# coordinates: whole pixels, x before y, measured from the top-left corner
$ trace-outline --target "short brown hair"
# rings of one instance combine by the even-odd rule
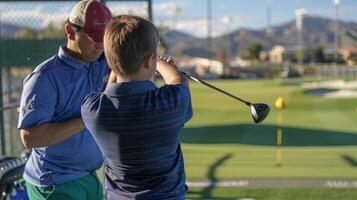
[[[145,57],[148,53],[154,53],[156,55],[159,38],[158,30],[155,27],[150,21],[137,16],[124,15],[120,15],[113,18],[112,21],[107,24],[104,37],[104,51],[110,68],[118,75],[130,75],[138,72]]]

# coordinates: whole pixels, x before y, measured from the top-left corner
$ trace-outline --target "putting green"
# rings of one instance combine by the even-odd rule
[[[249,107],[229,97],[223,95],[202,85],[191,83],[191,90],[194,116],[182,132],[181,140],[183,144],[186,171],[188,180],[217,180],[247,178],[357,178],[357,124],[356,99],[326,99],[316,96],[311,96],[297,84],[301,80],[293,80],[292,84],[278,80],[221,80],[219,81],[207,81],[216,86],[251,102],[263,102],[272,106],[270,114],[263,123],[256,125],[252,121]],[[276,155],[277,157],[276,136],[279,127],[282,131],[282,145],[281,149],[282,165],[277,168]],[[280,111],[273,107],[276,99],[282,95],[287,104],[287,109]],[[278,115],[282,115],[282,124],[277,124]]]

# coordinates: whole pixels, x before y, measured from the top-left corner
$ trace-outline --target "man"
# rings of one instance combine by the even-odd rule
[[[90,134],[83,124],[80,112],[80,105],[85,96],[92,91],[102,91],[105,86],[105,80],[110,71],[103,53],[103,38],[105,26],[111,19],[112,15],[109,9],[99,1],[91,0],[85,0],[77,3],[73,8],[67,23],[64,28],[67,38],[67,45],[60,46],[58,54],[40,64],[24,81],[24,86],[21,101],[19,121],[18,127],[20,131],[23,144],[28,148],[34,148],[25,168],[24,175],[29,196],[33,200],[51,199],[66,200],[94,200],[103,199],[102,186],[94,172],[102,165],[103,159],[100,150]]]
[[[183,200],[188,189],[185,183],[185,175],[183,159],[179,138],[179,134],[184,125],[192,116],[191,98],[187,80],[175,67],[172,60],[168,58],[163,61],[157,61],[157,49],[159,38],[158,32],[154,25],[149,21],[139,17],[123,15],[114,18],[107,26],[104,39],[104,50],[109,66],[112,70],[111,81],[104,92],[94,92],[88,95],[83,102],[82,109],[82,117],[86,126],[94,137],[102,151],[105,158],[105,169],[106,179],[105,184],[109,200],[119,199],[123,200],[136,199],[169,200]],[[158,89],[150,80],[156,71],[161,74],[166,84]]]

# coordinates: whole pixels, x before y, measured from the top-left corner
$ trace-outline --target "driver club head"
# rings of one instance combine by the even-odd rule
[[[208,83],[198,78],[191,76],[191,75],[184,72],[181,72],[183,75],[192,80],[196,82],[204,85],[210,88],[222,93],[239,101],[245,104],[251,108],[251,112],[253,119],[255,123],[259,123],[263,121],[267,116],[269,113],[270,109],[269,105],[262,103],[257,103],[253,104],[238,97],[227,92]]]
[[[267,116],[268,115],[270,110],[270,106],[266,104],[262,103],[255,103],[250,105],[252,117],[255,123],[259,123],[263,121]]]

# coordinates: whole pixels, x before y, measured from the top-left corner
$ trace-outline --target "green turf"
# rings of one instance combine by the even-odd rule
[[[298,188],[290,189],[278,189],[274,188],[254,189],[248,189],[226,188],[219,188],[212,190],[208,188],[192,188],[186,197],[187,200],[205,199],[208,200],[259,200],[341,200],[339,199],[348,200],[355,200],[357,195],[357,189],[296,189]]]
[[[247,178],[357,178],[357,124],[356,99],[325,99],[311,95],[299,86],[299,80],[293,80],[289,83],[278,80],[222,80],[209,82],[223,89],[253,102],[264,102],[270,104],[272,108],[270,115],[261,125],[255,125],[252,121],[249,108],[235,100],[225,96],[204,86],[192,83],[191,88],[194,116],[183,131],[181,136],[188,180],[215,180]],[[281,167],[276,167],[276,133],[279,126],[283,131],[283,145],[282,149],[283,163]],[[286,110],[280,111],[273,107],[275,101],[280,95],[284,98],[288,106]],[[283,117],[282,125],[277,123],[279,112]]]

